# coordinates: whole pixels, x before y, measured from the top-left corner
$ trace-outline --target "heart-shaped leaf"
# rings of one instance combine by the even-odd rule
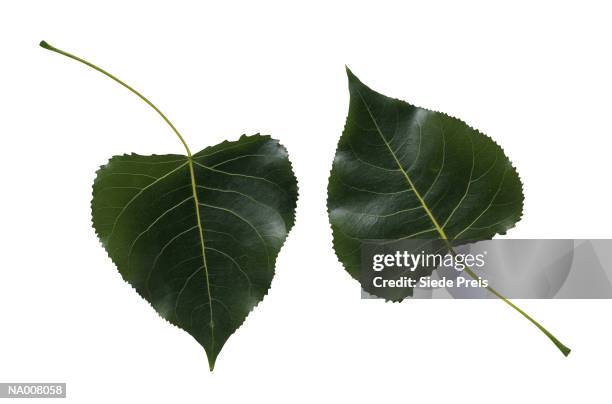
[[[297,196],[297,184],[285,149],[276,141],[267,136],[254,135],[208,148],[192,156],[193,176],[188,157],[179,155],[149,156],[132,155],[116,156],[99,170],[93,186],[92,215],[94,228],[106,250],[125,280],[167,320],[191,334],[207,351],[211,369],[222,347],[232,333],[241,325],[248,314],[266,295],[272,280],[277,255],[293,223]]]
[[[333,232],[335,252],[353,278],[359,279],[361,267],[360,244],[376,240],[391,242],[409,239],[478,240],[490,239],[496,234],[503,234],[521,218],[523,202],[522,186],[518,174],[501,148],[490,138],[457,119],[445,114],[416,107],[405,102],[387,97],[370,89],[348,70],[350,97],[350,105],[345,128],[338,145],[329,181],[328,194],[328,210]]]
[[[426,244],[418,244],[420,249],[434,248],[438,252],[441,244],[447,252],[454,253],[453,247],[468,240],[487,240],[498,234],[504,234],[521,218],[523,205],[522,184],[516,171],[503,151],[492,139],[457,119],[442,113],[416,107],[405,102],[387,97],[370,89],[347,69],[350,95],[350,103],[346,124],[338,145],[328,184],[328,212],[333,234],[334,251],[352,278],[361,279],[362,261],[362,246],[377,242],[384,245],[405,240],[427,240]],[[517,310],[537,326],[567,355],[570,351],[533,319],[490,287],[489,290]],[[390,300],[399,300],[412,295],[412,289],[407,287],[399,290]],[[421,267],[411,274],[417,278],[430,274],[433,268]],[[467,274],[474,275],[470,268],[466,268]]]
[[[102,73],[131,91],[155,110],[171,128],[185,148],[187,155],[132,155],[115,156],[98,171],[93,187],[92,220],[96,233],[124,279],[165,319],[190,333],[206,350],[211,371],[221,349],[232,333],[238,329],[250,312],[266,295],[274,275],[276,258],[293,224],[297,198],[297,183],[285,148],[268,136],[243,136],[237,141],[221,143],[193,155],[183,137],[163,113],[138,91],[98,66],[42,41],[39,46],[80,62]]]

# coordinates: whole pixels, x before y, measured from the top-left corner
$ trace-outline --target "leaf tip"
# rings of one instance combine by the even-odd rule
[[[356,81],[358,82],[359,80],[350,69],[347,64],[346,66],[345,64],[345,69],[350,83],[351,82]]]
[[[363,90],[370,90],[351,70],[348,66],[345,65],[346,73],[347,73],[348,81],[349,92],[351,93],[356,92],[360,92]]]
[[[208,355],[209,371],[212,372],[213,372],[215,366],[216,358],[217,357],[212,357],[212,355],[210,355],[209,357]]]
[[[41,47],[49,50],[52,49],[52,46],[44,40],[43,40],[39,43],[39,47],[40,45]]]

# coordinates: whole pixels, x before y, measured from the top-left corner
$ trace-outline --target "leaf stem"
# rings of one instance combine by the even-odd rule
[[[156,106],[138,91],[115,76],[103,69],[79,57],[54,47],[45,41],[43,39],[39,45],[44,48],[62,55],[82,63],[96,70],[110,78],[129,90],[136,95],[158,113],[174,132],[184,146],[190,161],[192,156],[189,148],[183,137],[171,122]]]
[[[543,326],[524,311],[492,287],[488,286],[487,285],[486,289],[514,309],[528,320],[534,325],[550,339],[553,343],[562,353],[566,357],[571,353],[571,349],[566,346],[562,343],[550,332]],[[480,278],[474,271],[467,266],[464,270],[469,276],[478,281]],[[450,247],[452,254],[456,255],[456,253],[452,247]]]

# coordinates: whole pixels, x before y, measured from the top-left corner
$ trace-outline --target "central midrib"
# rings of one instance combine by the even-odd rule
[[[448,238],[442,226],[440,226],[437,220],[425,202],[424,198],[419,193],[410,177],[395,154],[393,150],[383,134],[378,124],[367,103],[359,90],[357,92],[375,126],[378,133],[398,167],[412,190],[419,201],[422,207],[430,219],[442,239],[448,242]]]
[[[197,224],[199,232],[201,251],[204,273],[206,282],[207,292],[209,303],[210,322],[209,324],[211,335],[211,355],[214,355],[215,342],[214,333],[214,326],[212,302],[208,270],[205,249],[205,240],[199,206],[200,206],[197,193],[197,187],[193,163],[193,158],[190,154],[188,157],[188,164],[190,173],[192,190],[194,202],[194,206],[196,213]]]

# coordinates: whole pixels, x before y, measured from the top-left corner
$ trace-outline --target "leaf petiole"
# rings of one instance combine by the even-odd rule
[[[523,316],[533,324],[549,338],[553,343],[562,353],[566,357],[571,353],[571,349],[566,346],[562,343],[551,333],[543,326],[529,315],[492,287],[489,286],[485,288],[494,295],[503,301]],[[464,271],[471,277],[476,280],[481,278],[469,268],[465,268]]]
[[[43,48],[57,53],[82,63],[105,75],[118,83],[136,95],[159,114],[162,118],[170,127],[182,143],[190,160],[191,160],[191,152],[187,144],[182,136],[176,128],[166,116],[150,101],[138,91],[112,74],[101,68],[79,57],[57,48],[43,40],[38,44]]]

